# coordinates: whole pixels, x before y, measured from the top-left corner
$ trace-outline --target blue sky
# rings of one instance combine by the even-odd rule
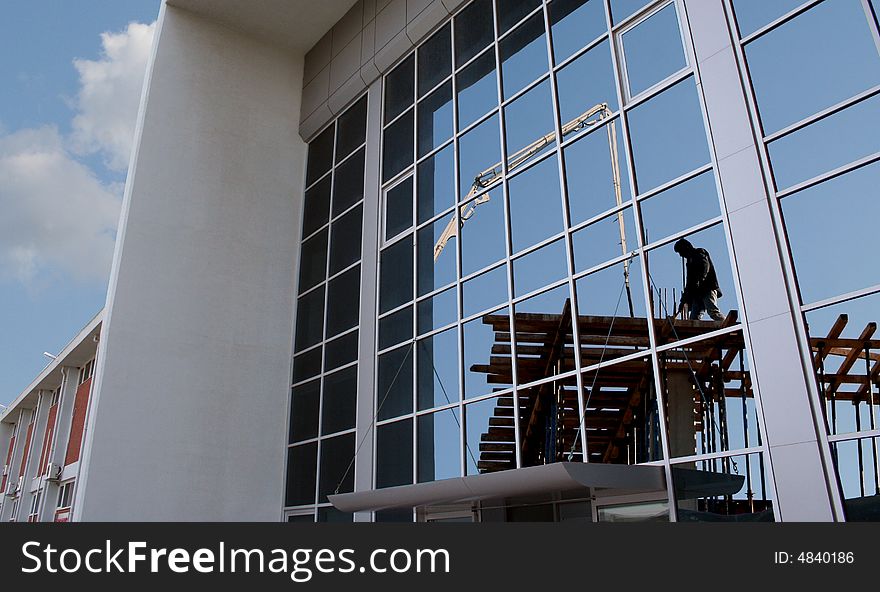
[[[152,32],[151,26],[158,14],[160,0],[3,0],[0,30],[0,208],[0,317],[3,329],[0,339],[0,403],[7,404],[31,382],[48,361],[41,352],[56,353],[103,307],[116,221],[126,170],[131,131]]]

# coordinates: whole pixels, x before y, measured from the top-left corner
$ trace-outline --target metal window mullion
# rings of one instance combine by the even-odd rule
[[[767,34],[804,13],[825,0],[810,0],[796,7],[778,18],[741,39],[740,44],[745,45]],[[735,36],[738,34],[738,31],[733,31]],[[735,11],[731,11],[731,14],[735,14]]]
[[[821,454],[835,518],[841,520],[845,516],[840,489],[832,484],[837,482],[827,431],[822,428],[823,412],[813,369],[813,361],[803,314],[793,314],[793,319],[797,345],[803,369],[812,378],[805,381]],[[767,145],[762,142],[756,142],[762,175],[770,207],[771,217],[776,242],[779,249],[784,282],[791,310],[799,310],[800,299],[795,277],[792,256],[785,234],[779,199],[774,197],[774,187]],[[750,119],[756,134],[763,134],[763,129],[760,121],[756,95],[748,68],[744,47],[745,43],[741,41],[732,45],[743,88]],[[756,414],[761,441],[769,453],[769,447],[761,397],[755,396]],[[770,487],[775,499],[779,499],[772,469],[772,460],[768,453],[767,460],[771,465],[769,473]],[[733,9],[732,0],[723,0],[729,24],[733,22]],[[744,330],[750,344],[749,323],[745,323]],[[753,386],[760,393],[758,382],[753,375]],[[810,1],[811,6],[823,0]],[[753,364],[758,361],[753,358]]]
[[[636,229],[639,261],[643,271],[642,276],[643,297],[645,298],[647,322],[649,338],[649,351],[641,352],[643,356],[649,353],[654,375],[654,386],[658,403],[659,424],[664,463],[663,463],[667,486],[667,493],[670,521],[677,522],[677,512],[672,474],[669,462],[670,457],[664,405],[665,397],[662,393],[658,360],[656,350],[656,338],[651,301],[650,275],[644,250],[641,215],[638,207],[634,207],[633,212]],[[626,112],[623,107],[625,103],[623,89],[626,79],[621,70],[623,65],[619,58],[619,35],[612,26],[610,0],[605,0],[606,21],[613,38],[610,47],[618,100],[621,107],[621,130],[623,141],[624,154],[627,162],[631,193],[635,194],[637,189],[629,129]]]
[[[880,292],[880,284],[875,284],[869,287],[846,293],[841,295],[806,304],[800,307],[800,310],[805,313],[830,306],[840,304],[859,298],[873,295]]]
[[[511,258],[512,248],[512,235],[509,208],[509,188],[507,178],[508,170],[506,136],[506,125],[505,110],[502,106],[503,100],[503,89],[500,50],[498,38],[497,2],[492,2],[493,9],[494,47],[496,66],[496,84],[498,108],[498,129],[500,144],[502,182],[501,186],[502,196],[506,254],[505,263],[507,278],[508,297],[507,304],[511,338],[511,367],[514,416],[515,458],[516,468],[522,468],[521,435],[519,413],[517,363],[517,348],[515,331],[514,308],[510,301],[514,293],[513,271]]]
[[[855,171],[861,168],[871,165],[880,160],[880,151],[874,153],[851,162],[826,172],[781,191],[776,193],[777,199],[782,199],[794,194],[816,186],[839,177]]]

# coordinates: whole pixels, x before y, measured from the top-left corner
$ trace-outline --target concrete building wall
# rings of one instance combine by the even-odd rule
[[[295,233],[301,208],[305,147],[298,134],[303,57],[175,8],[163,6],[143,99],[121,219],[80,469],[73,520],[279,520],[284,472],[283,444],[291,352]]]

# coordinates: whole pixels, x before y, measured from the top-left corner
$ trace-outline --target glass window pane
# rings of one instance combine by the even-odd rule
[[[566,247],[564,240],[558,240],[552,243],[519,258],[513,261],[514,289],[514,297],[519,297],[566,277],[568,272]]]
[[[317,468],[317,442],[288,448],[287,465],[287,479],[285,501],[285,506],[289,506],[315,503],[315,492]]]
[[[572,308],[569,286],[566,284],[529,298],[514,305],[514,326],[516,333],[518,383],[522,385],[575,369],[573,341]],[[504,357],[510,358],[509,345],[493,347],[494,364],[499,365]],[[576,387],[571,393],[576,404]],[[558,341],[562,347],[555,349],[554,345]],[[574,410],[574,421],[577,421],[577,411]],[[520,396],[528,394],[521,390]],[[532,396],[542,389],[537,389]]]
[[[418,102],[418,128],[417,156],[421,157],[438,147],[451,137],[454,131],[453,118],[452,91],[452,83],[448,82]]]
[[[501,187],[497,186],[490,192],[482,195],[462,206],[461,218],[466,218],[459,231],[461,239],[462,265],[461,274],[465,276],[484,268],[506,256],[506,243],[504,223],[503,198]],[[452,257],[455,250],[451,249],[448,255],[445,248],[440,257]]]
[[[385,349],[391,346],[411,339],[413,335],[413,317],[412,306],[409,306],[379,320],[379,349]]]
[[[501,160],[500,143],[498,128],[498,116],[494,115],[470,130],[459,139],[459,146],[460,200],[467,199],[476,179],[483,171],[497,167]],[[485,179],[490,180],[491,176]]]
[[[381,488],[409,484],[413,483],[413,447],[412,418],[403,421],[382,425],[377,428],[376,477],[376,487]]]
[[[447,242],[438,256],[435,251],[440,238],[449,231],[455,232],[455,215],[450,215],[424,227],[418,230],[417,237],[418,296],[423,295],[454,282],[456,278],[456,258],[455,254],[456,246],[454,237]]]
[[[505,98],[509,98],[528,84],[538,78],[548,70],[543,13],[539,12],[530,18],[509,35],[500,41],[499,48],[501,61],[503,94]]]
[[[742,331],[737,331],[671,350],[666,350],[658,354],[668,418],[667,422],[671,456],[689,456],[730,451],[759,445],[762,440],[758,430],[752,379]]]
[[[577,398],[577,382],[575,376],[545,380],[540,384],[518,389],[521,422],[520,435],[522,442],[522,466],[533,466],[570,460],[579,463],[582,459],[582,443],[579,436],[579,412]],[[563,367],[573,369],[573,359],[566,363],[554,356],[550,359],[547,354],[536,358],[526,359],[521,355],[517,367],[527,369],[526,376],[533,379],[556,373]],[[547,330],[554,331],[550,326],[547,322]]]
[[[336,148],[336,161],[339,161],[365,142],[366,132],[367,100],[367,96],[365,95],[339,117],[337,125],[338,129],[337,133]]]
[[[843,504],[847,522],[877,522],[877,493],[880,476],[874,459],[880,457],[880,437],[838,442],[831,445],[835,467],[844,499]]]
[[[873,294],[808,312],[805,316],[820,399],[823,406],[827,433],[838,434],[872,430],[878,428],[878,382],[880,343],[875,329],[880,316],[880,295]],[[869,385],[868,376],[872,377]]]
[[[322,411],[321,432],[323,436],[355,427],[355,419],[357,392],[357,366],[353,366],[340,371],[326,375],[324,379],[324,394]]]
[[[509,186],[510,220],[513,251],[515,253],[562,232],[564,228],[564,218],[559,179],[558,159],[552,156],[510,179]]]
[[[580,335],[582,365],[585,366],[627,355],[649,347],[648,331],[643,292],[641,267],[637,258],[632,258],[627,264],[620,263],[593,273],[577,280],[576,285],[578,319]],[[629,308],[632,301],[632,312]]]
[[[412,226],[413,222],[413,177],[409,177],[402,182],[387,191],[385,207],[385,239],[389,240]]]
[[[756,2],[752,0],[733,0],[737,21],[741,36],[744,38],[803,4],[805,0],[776,0],[772,2]]]
[[[336,168],[334,180],[332,216],[337,216],[348,209],[363,198],[364,190],[364,147]]]
[[[359,318],[360,266],[357,266],[330,281],[328,286],[327,319],[327,337],[329,337],[356,326]]]
[[[456,201],[455,180],[455,160],[454,145],[451,144],[419,163],[417,167],[417,222],[421,223],[452,207]]]
[[[498,105],[498,94],[494,48],[491,48],[457,74],[458,130],[463,130]]]
[[[461,476],[460,459],[460,422],[458,409],[454,408],[427,415],[419,416],[417,425],[418,469],[418,482],[425,482]]]
[[[628,114],[636,173],[638,192],[643,193],[709,162],[710,158],[700,105],[693,78],[688,78],[636,107]],[[669,150],[670,138],[675,138],[675,150]]]
[[[525,17],[531,12],[540,6],[542,0],[497,0],[498,26],[499,35],[502,35]]]
[[[548,79],[533,88],[515,100],[504,108],[505,120],[505,138],[507,149],[507,155],[509,166],[516,162],[519,152],[548,135],[552,134],[550,140],[545,143],[543,148],[537,149],[534,156],[544,153],[555,145],[555,139],[552,98],[550,91],[550,83]]]
[[[612,140],[616,141],[621,204],[631,199],[631,192],[629,184],[628,166],[623,151],[619,119],[591,132],[565,148],[564,155],[569,213],[572,226],[587,220],[618,206],[615,188],[615,173],[612,164]],[[613,135],[609,138],[609,128]]]
[[[413,366],[412,351],[413,345],[406,345],[390,352],[380,355],[378,359],[378,366],[377,415],[379,420],[387,419],[412,412]]]
[[[674,250],[677,241],[652,250],[648,253],[650,286],[654,305],[654,317],[664,320],[658,333],[658,342],[668,342],[695,336],[718,328],[720,323],[711,321],[725,319],[737,306],[736,288],[734,283],[723,225],[719,224],[687,236],[686,240],[695,250],[685,258]],[[682,289],[686,289],[685,300],[687,311],[680,319],[690,319],[672,325],[670,319],[675,317],[682,299]]]
[[[321,372],[322,356],[322,348],[318,347],[294,357],[293,364],[293,383],[299,382],[317,375]]]
[[[508,300],[507,278],[506,267],[502,265],[467,281],[463,285],[463,315],[466,317],[498,305]]]
[[[761,454],[750,454],[681,464],[672,466],[672,474],[677,502],[678,522],[774,522],[772,489],[769,485],[769,467],[765,463]]]
[[[380,314],[397,307],[411,300],[413,291],[413,252],[412,236],[410,235],[382,251],[380,255]]]
[[[443,327],[455,322],[458,318],[457,307],[457,288],[451,288],[434,296],[421,301],[417,305],[417,324],[419,334]]]
[[[560,63],[593,40],[606,32],[607,28],[603,3],[599,0],[553,0],[549,5],[552,40],[556,64]]]
[[[467,475],[493,472],[515,468],[516,464],[515,452],[516,442],[514,436],[514,419],[512,413],[512,396],[491,398],[465,406],[466,444],[466,471]]]
[[[618,107],[613,68],[609,46],[607,41],[594,47],[565,66],[557,74],[557,87],[559,96],[561,121],[563,125],[581,116],[598,104],[606,103],[611,111],[616,111]]]
[[[309,144],[307,169],[306,174],[306,186],[310,185],[318,179],[331,168],[333,159],[333,151],[335,126],[332,124],[320,134]]]
[[[583,423],[586,436],[589,462],[632,464],[661,460],[663,456],[660,431],[661,414],[655,388],[653,368],[650,356],[618,363],[583,373],[582,378],[585,411]],[[582,352],[583,363],[595,364],[602,358],[601,347]],[[602,334],[603,342],[608,330],[599,325],[587,335]],[[647,330],[646,324],[641,324],[638,328],[639,332]],[[629,319],[623,319],[628,326],[633,327]],[[609,344],[609,349],[619,347]]]
[[[455,40],[455,62],[457,68],[476,55],[492,41],[494,36],[493,11],[491,0],[476,0],[469,5],[454,18]]]
[[[875,252],[876,221],[880,212],[880,203],[876,198],[877,187],[880,187],[880,164],[875,163],[784,198],[781,202],[788,237],[795,265],[802,300],[806,304],[880,283],[880,274],[876,265],[866,264],[867,260],[857,254],[870,254]],[[838,248],[829,248],[827,237],[845,241],[847,256]]]
[[[874,153],[880,151],[880,118],[876,117],[880,110],[880,96],[875,96],[772,142],[768,145],[777,189],[782,190]]]
[[[455,327],[418,341],[416,350],[417,358],[417,402],[419,410],[446,405],[459,401],[458,355],[458,333]]]
[[[413,162],[413,112],[411,110],[397,121],[385,129],[383,144],[383,183],[389,180]]]
[[[320,387],[320,380],[315,380],[292,389],[292,394],[289,441],[291,443],[314,438],[318,436],[318,418]]]
[[[451,36],[450,32],[451,26],[447,23],[418,48],[418,94],[420,98],[451,74],[452,66]]]
[[[327,343],[325,347],[326,353],[324,363],[324,370],[329,371],[358,359],[358,331],[354,331]]]
[[[327,236],[329,232],[325,229],[303,243],[301,249],[299,283],[299,291],[303,292],[311,288],[321,282],[326,278],[327,246]]]
[[[303,211],[303,225],[302,236],[307,237],[326,224],[329,218],[330,204],[331,176],[327,176],[311,188],[305,192]]]
[[[707,172],[639,203],[646,244],[656,241],[721,215],[715,180],[713,170]]]
[[[494,332],[509,332],[509,310],[504,308],[468,322],[463,325],[464,395],[466,399],[488,394],[494,391],[509,387],[511,383],[512,377],[509,372],[509,364],[506,373],[491,372],[489,366],[491,354],[496,337]]]
[[[306,295],[299,298],[297,308],[295,350],[300,351],[316,344],[321,341],[323,334],[324,310],[324,286],[310,292]]]
[[[384,122],[389,122],[412,105],[414,96],[414,69],[415,57],[412,53],[385,78]]]
[[[359,260],[361,255],[362,206],[359,205],[332,223],[330,251],[330,275],[335,274]]]
[[[761,115],[765,134],[769,134],[880,83],[880,59],[860,0],[827,0],[752,42],[745,47],[751,77]]]
[[[591,224],[572,235],[572,242],[576,272],[584,271],[607,261],[621,256],[638,248],[638,243],[633,224],[631,208],[627,208]]]
[[[352,463],[355,450],[355,434],[351,433],[321,441],[321,453],[319,499],[317,503],[324,503],[328,501],[327,496],[336,493],[346,493],[354,490],[354,467]]]
[[[664,80],[687,65],[682,43],[678,20],[674,4],[670,4],[623,33],[621,37],[629,86],[629,96],[634,96]]]
[[[613,25],[621,22],[631,15],[632,15],[651,1],[649,0],[611,0],[610,5]]]

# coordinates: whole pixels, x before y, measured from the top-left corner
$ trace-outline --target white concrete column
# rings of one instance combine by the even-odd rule
[[[26,439],[27,426],[29,421],[31,410],[22,408],[17,414],[15,440],[14,446],[8,469],[6,485],[6,490],[9,490],[10,486],[19,480],[19,471],[21,464],[23,451]],[[0,521],[17,520],[17,516],[20,515],[21,500],[24,496],[23,492],[26,487],[22,487],[22,492],[19,493],[19,503],[14,516],[13,515],[14,498],[6,496],[5,491],[1,493],[5,499],[4,506],[0,515]]]
[[[829,486],[827,447],[820,441],[815,413],[796,329],[795,315],[799,315],[786,283],[783,261],[776,235],[769,193],[760,162],[756,131],[753,127],[730,27],[725,13],[724,0],[683,0],[689,22],[699,78],[698,84],[704,100],[716,165],[721,182],[722,198],[738,278],[746,331],[750,338],[753,382],[757,385],[763,418],[764,441],[768,448],[776,492],[776,517],[788,521],[832,521],[841,508],[836,488]]]
[[[39,483],[34,481],[39,477],[38,471],[47,421],[49,407],[51,403],[52,395],[52,390],[39,390],[37,407],[33,411],[36,415],[33,427],[30,447],[24,476],[21,506],[27,506],[21,515],[26,521],[31,505],[33,496],[39,488]]]
[[[144,90],[125,193],[80,467],[73,520],[278,521],[284,488],[286,419],[292,349],[296,235],[301,210],[306,148],[298,134],[303,58],[295,50],[275,47],[204,18],[163,4]]]

